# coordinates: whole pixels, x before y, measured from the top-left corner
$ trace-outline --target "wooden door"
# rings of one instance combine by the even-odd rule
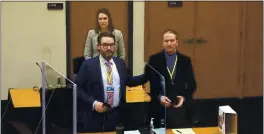
[[[258,67],[260,59],[255,62],[247,60],[247,63],[251,63],[255,65],[247,65],[249,70],[244,72],[242,66],[244,58],[242,56],[244,48],[243,46],[244,40],[243,41],[245,31],[243,26],[245,21],[244,14],[244,2],[183,2],[183,7],[177,8],[167,8],[167,2],[146,2],[145,39],[145,61],[152,54],[162,50],[162,32],[167,28],[175,29],[180,34],[180,51],[191,57],[193,63],[195,75],[197,82],[197,91],[194,98],[218,98],[241,97],[249,91],[249,87],[256,84],[260,87],[259,81],[260,75],[256,75],[262,67]],[[248,41],[250,39],[256,42],[255,46],[247,46],[251,50],[246,52],[252,54],[254,50],[263,48],[259,43],[261,41],[259,36],[263,34],[259,32],[261,28],[257,31],[258,37],[251,35],[246,37]],[[207,41],[206,43],[186,44],[182,41],[190,38],[201,38]],[[246,88],[243,93],[242,89],[244,84],[242,79],[244,74],[248,77],[256,79],[256,81],[248,80],[247,90]],[[250,56],[252,58],[261,55],[263,51],[258,51],[258,54]],[[251,16],[254,14],[249,12],[247,16]],[[260,11],[256,17],[261,17]],[[261,21],[253,23],[260,25]],[[259,94],[260,89],[255,93],[251,94]],[[255,29],[260,28],[257,25]],[[253,71],[253,69],[257,69],[257,71]],[[252,29],[251,33],[254,32]]]
[[[244,39],[245,43],[243,45],[243,74],[244,72],[243,79],[243,96],[247,97],[258,96],[263,96],[263,64],[263,2],[245,2],[245,9],[244,11],[245,15],[244,32],[245,30]]]
[[[241,74],[240,64],[242,59],[240,57],[242,38],[241,34],[242,30],[242,6],[243,2],[198,2],[197,4],[196,19],[196,37],[198,38],[202,37],[203,39],[207,40],[207,43],[199,44],[195,45],[195,72],[197,80],[198,85],[197,92],[195,96],[198,98],[216,98],[237,97],[241,97],[241,84],[242,84],[240,80]]]
[[[162,37],[163,33],[167,28],[172,29],[178,32],[179,34],[179,50],[193,59],[194,50],[194,46],[192,45],[183,43],[183,40],[189,39],[194,37],[195,35],[195,2],[184,2],[184,6],[183,7],[175,8],[169,8],[168,6],[168,2],[145,2],[145,47],[144,49],[145,53],[144,57],[146,62],[148,60],[149,56],[162,50]]]
[[[96,13],[98,9],[103,8],[108,8],[111,13],[113,21],[114,27],[122,31],[125,45],[126,55],[126,62],[128,58],[128,16],[127,18],[128,12],[128,2],[91,2],[87,1],[83,2],[78,2],[72,1],[71,0],[70,5],[70,37],[71,63],[71,75],[73,71],[72,68],[72,60],[77,57],[84,56],[84,47],[86,39],[88,32],[89,29],[91,29],[95,28],[96,24]]]

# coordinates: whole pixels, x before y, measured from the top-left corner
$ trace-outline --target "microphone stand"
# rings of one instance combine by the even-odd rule
[[[160,75],[161,82],[162,90],[165,96],[166,96],[166,90],[165,77],[155,69],[149,64],[146,62],[144,63],[147,65],[158,74]],[[164,107],[165,109],[165,114],[163,115],[165,115],[164,119],[165,120],[161,119],[161,123],[163,123],[163,120],[165,125],[165,126],[161,126],[164,127],[165,127],[165,132],[163,133],[166,133],[166,122],[167,118],[166,120],[167,113],[166,112],[166,107]]]

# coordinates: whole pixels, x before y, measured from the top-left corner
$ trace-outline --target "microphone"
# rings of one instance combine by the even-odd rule
[[[105,130],[104,131],[105,127],[105,122],[106,118],[107,114],[106,116],[107,113],[103,113],[103,117],[104,115],[103,119],[102,132],[101,133],[103,134]]]
[[[166,89],[165,83],[165,79],[164,76],[155,69],[149,64],[146,62],[144,63],[147,65],[158,74],[160,75],[161,82],[162,88],[164,95],[166,95],[165,89]]]
[[[158,74],[160,75],[161,82],[162,90],[165,96],[166,96],[166,91],[165,78],[162,74],[149,64],[146,62],[144,63],[147,65]],[[165,110],[165,111],[164,120],[166,124],[166,106],[164,110]],[[163,119],[162,118],[160,122],[162,122]],[[159,122],[158,120],[157,122]],[[165,131],[164,133],[166,133]]]
[[[144,63],[147,65],[158,74],[160,75],[161,83],[163,91],[165,96],[167,96],[166,93],[166,87],[165,78],[162,74],[149,64],[146,62]],[[168,94],[172,104],[178,104],[178,100],[176,96],[175,91],[170,91],[170,93]],[[166,129],[166,125],[167,119],[166,120],[167,115],[166,110],[167,110],[165,107],[165,116],[164,114],[165,118],[163,119],[161,119],[161,126],[159,127],[163,128],[165,127]],[[164,130],[164,133],[166,133],[166,130]]]
[[[41,67],[37,61],[36,64],[40,69],[40,70],[43,74],[43,71]],[[48,82],[46,77],[45,75],[45,79],[47,88],[49,88]]]
[[[104,114],[103,112],[103,117],[104,115],[103,119],[103,123],[101,133],[103,134],[105,131],[105,122],[107,118],[107,112],[110,112],[112,109],[111,105],[107,104],[109,103],[104,102],[103,104],[103,108],[106,110]]]

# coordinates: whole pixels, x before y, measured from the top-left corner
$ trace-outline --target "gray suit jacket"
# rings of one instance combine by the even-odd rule
[[[93,57],[95,57],[99,55],[99,53],[97,49],[97,39],[98,35],[95,31],[94,29],[88,31],[88,35],[86,41],[84,49],[84,57],[85,59],[89,59]],[[121,31],[116,29],[114,29],[113,34],[115,35],[116,43],[116,49],[114,55],[115,56],[120,58],[124,60],[125,60],[125,50],[123,36]]]

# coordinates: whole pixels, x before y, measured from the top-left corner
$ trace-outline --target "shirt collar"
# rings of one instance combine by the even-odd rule
[[[100,58],[103,63],[107,63],[108,62],[107,59],[106,61],[100,53],[99,59]],[[110,61],[113,65],[113,59],[112,57],[109,61],[109,63]]]
[[[114,30],[115,31],[114,29],[111,33],[114,35],[115,35],[115,34]],[[98,35],[103,32],[100,31],[100,29],[98,33],[100,33]]]
[[[177,55],[178,53],[177,49],[176,52],[174,54],[170,55],[165,51],[167,50],[164,50],[164,54],[167,56]]]

